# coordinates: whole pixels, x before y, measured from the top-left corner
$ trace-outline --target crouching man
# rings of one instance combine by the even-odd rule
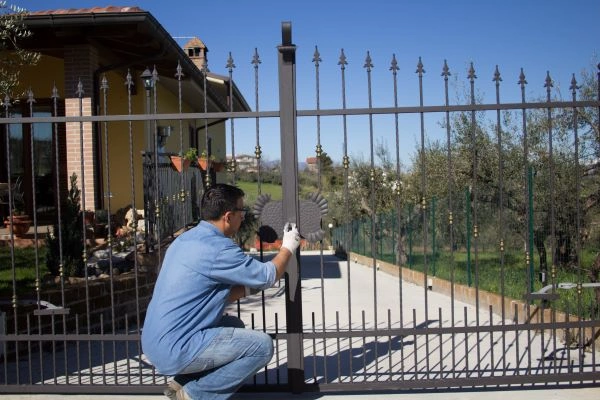
[[[242,321],[232,316],[223,316],[225,304],[245,296],[249,289],[266,289],[274,285],[282,276],[289,260],[295,253],[300,241],[300,236],[295,224],[285,224],[281,250],[272,260],[264,263],[246,255],[231,238],[237,233],[246,213],[243,202],[244,192],[235,186],[217,184],[205,191],[201,201],[202,220],[199,225],[179,236],[167,250],[147,312],[142,332],[142,345],[144,353],[161,374],[174,376],[164,394],[171,399],[226,399],[233,395],[246,379],[268,364],[273,354],[273,344],[270,336],[262,332],[245,329]]]

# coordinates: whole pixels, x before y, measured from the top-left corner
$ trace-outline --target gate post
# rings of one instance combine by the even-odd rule
[[[295,59],[296,46],[292,44],[291,35],[291,22],[282,22],[282,44],[278,46],[279,54],[278,60],[279,78],[280,128],[281,153],[282,197],[282,216],[284,222],[299,223],[298,178],[296,100]],[[293,393],[299,393],[303,392],[304,380],[301,291],[300,281],[300,252],[298,248],[295,256],[289,261],[285,277],[286,321],[288,337],[287,344],[288,376],[288,382]]]

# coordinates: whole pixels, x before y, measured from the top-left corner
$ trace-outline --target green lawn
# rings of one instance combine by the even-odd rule
[[[46,248],[41,246],[38,250],[38,264],[36,268],[35,247],[21,248],[14,248],[14,277],[18,294],[34,293],[36,276],[37,276],[36,269],[38,270],[40,279],[48,272],[46,266]],[[10,251],[10,247],[0,247],[0,295],[5,296],[12,296],[13,290],[13,275],[12,260]]]
[[[482,252],[478,253],[477,267],[472,253],[470,265],[468,265],[466,251],[455,251],[453,262],[450,252],[439,252],[434,259],[431,254],[427,254],[428,274],[439,278],[474,287],[476,283],[480,289],[495,293],[502,294],[502,276],[504,281],[504,295],[511,298],[522,300],[527,292],[528,269],[525,264],[523,254],[516,252],[505,252],[504,268],[501,266],[499,254],[494,252]],[[559,290],[560,298],[555,304],[559,310],[582,316],[586,318],[598,318],[594,315],[595,303],[594,291],[590,288],[582,291],[581,298],[577,296],[576,290]],[[570,282],[575,283],[579,281],[588,282],[590,278],[585,274],[580,275],[575,271],[567,271],[559,269],[557,273],[556,282]],[[422,252],[413,252],[411,262],[405,267],[424,272],[424,258]],[[537,272],[533,276],[533,290],[536,291],[542,288],[542,284],[539,280]],[[394,254],[384,254],[379,257],[387,262],[394,263],[395,259]],[[581,261],[593,260],[589,251],[583,251]],[[538,265],[537,255],[534,259],[534,265]],[[549,278],[547,284],[551,283]]]
[[[237,181],[235,184],[245,192],[245,203],[248,207],[254,204],[258,196],[258,184],[255,182]],[[273,200],[281,200],[282,196],[282,186],[269,183],[261,183],[261,194],[270,194]]]

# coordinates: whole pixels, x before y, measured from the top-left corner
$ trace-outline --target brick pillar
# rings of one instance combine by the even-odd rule
[[[87,45],[65,46],[65,116],[92,116],[94,104],[93,98],[94,72],[98,67],[98,56],[97,51],[94,47]],[[98,190],[95,186],[97,167],[96,162],[93,124],[89,122],[79,123],[66,123],[67,185],[70,177],[73,173],[77,174],[77,180],[79,188],[82,192],[82,208],[94,210],[96,194]],[[80,81],[84,90],[81,106],[77,90]],[[83,174],[81,160],[81,134],[83,138]]]

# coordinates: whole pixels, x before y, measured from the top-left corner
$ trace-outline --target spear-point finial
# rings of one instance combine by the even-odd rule
[[[445,58],[443,68],[441,76],[443,76],[446,81],[451,74],[449,68],[447,64],[447,60]]]
[[[367,55],[365,60],[365,64],[362,66],[367,69],[368,72],[370,72],[373,67],[371,56],[369,51],[367,51]]]
[[[518,84],[520,84],[523,88],[527,83],[523,68],[521,68],[520,71],[519,79]]]
[[[128,92],[132,88],[134,84],[130,70],[128,68],[127,72],[125,84],[127,86],[128,90]]]
[[[423,65],[421,57],[419,57],[418,64],[417,63],[417,68],[416,72],[419,76],[420,78],[426,72]]]
[[[34,94],[31,88],[32,87],[30,87],[27,92],[28,97],[27,99],[27,103],[30,104],[34,103],[36,102],[34,96]]]
[[[576,89],[577,91],[580,87],[577,85],[577,81],[575,77],[575,74],[572,74],[571,84],[569,88],[572,92],[574,94],[576,93]]]
[[[468,77],[471,82],[475,81],[473,80],[476,79],[477,79],[477,74],[476,76],[473,62],[470,62],[470,66],[468,72]]]
[[[498,85],[502,80],[498,65],[496,65],[493,79]]]
[[[157,65],[154,65],[152,73],[152,77],[154,84],[154,88],[156,88],[156,84],[159,80],[159,77],[158,72],[156,66]]]
[[[175,77],[180,81],[182,80],[184,76],[182,67],[180,62],[178,59],[178,64],[177,64]]]
[[[84,93],[83,84],[80,78],[78,82],[77,89],[76,94],[77,94],[79,98],[83,98]]]
[[[396,75],[398,70],[399,70],[398,63],[394,52],[393,54],[390,67],[389,70],[392,71],[393,74]]]
[[[54,100],[59,98],[58,90],[56,86],[56,84],[54,81],[53,85],[51,97]]]
[[[234,61],[232,57],[232,53],[230,52],[229,51],[228,56],[226,67],[230,73],[231,73],[236,66],[235,67]]]
[[[315,46],[315,53],[314,51],[312,62],[316,65],[314,66],[319,66],[319,65],[322,60],[320,57],[320,52],[319,54],[318,48],[319,47]]]
[[[346,68],[345,67],[348,63],[343,49],[342,47],[338,63],[338,65],[340,65],[342,70]]]
[[[101,85],[100,89],[105,91],[109,89],[108,81],[105,74],[103,74],[103,76],[101,80]]]
[[[255,69],[259,67],[258,66],[261,62],[257,49],[256,47],[255,49],[252,61],[251,63],[254,65]]]

